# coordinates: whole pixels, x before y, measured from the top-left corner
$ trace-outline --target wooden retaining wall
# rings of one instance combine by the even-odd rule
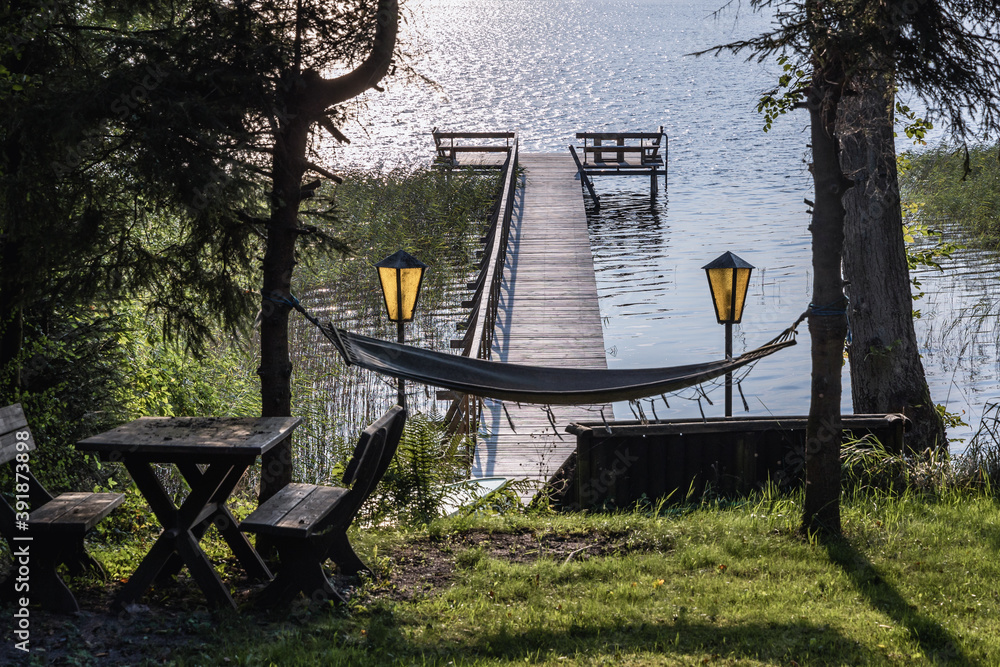
[[[642,499],[654,500],[668,497],[670,503],[700,498],[708,488],[722,495],[739,495],[761,487],[770,480],[784,486],[801,482],[804,464],[806,417],[792,417],[731,418],[718,420],[676,420],[641,424],[637,422],[614,422],[608,427],[602,423],[571,424],[566,430],[577,437],[575,475],[566,471],[565,480],[569,485],[559,494],[561,506],[572,509],[625,508]],[[843,427],[855,436],[874,435],[889,451],[902,452],[905,418],[902,414],[883,415],[843,415]]]

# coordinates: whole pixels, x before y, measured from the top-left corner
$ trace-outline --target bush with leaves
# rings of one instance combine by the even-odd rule
[[[396,454],[383,479],[364,509],[362,520],[370,526],[387,522],[415,526],[426,524],[441,515],[441,508],[447,492],[446,484],[466,478],[468,471],[468,457],[450,453],[456,449],[460,452],[465,449],[465,443],[454,443],[447,436],[444,424],[420,413],[410,415]]]
[[[121,422],[120,402],[116,398],[116,390],[127,378],[120,352],[114,341],[125,331],[122,317],[56,304],[40,304],[37,312],[48,310],[49,317],[32,317],[25,321],[25,343],[13,362],[0,370],[4,381],[0,381],[0,405],[21,404],[36,443],[31,465],[33,474],[53,493],[91,487],[107,480],[108,471],[100,469],[92,459],[75,450],[74,442]],[[13,490],[13,480],[8,465],[0,468],[0,490]],[[19,377],[16,382],[10,378],[14,373]]]

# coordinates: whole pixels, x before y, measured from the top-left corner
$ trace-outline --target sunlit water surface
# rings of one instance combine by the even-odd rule
[[[651,131],[662,125],[669,136],[669,187],[650,205],[647,178],[598,178],[602,211],[589,217],[609,366],[621,368],[681,364],[721,357],[724,329],[714,321],[703,265],[729,249],[755,265],[743,323],[736,328],[735,352],[754,347],[780,332],[807,308],[811,291],[811,254],[805,198],[810,197],[811,181],[806,168],[807,118],[803,112],[784,117],[766,134],[754,103],[776,81],[779,68],[730,55],[695,57],[687,54],[758,34],[768,28],[769,19],[735,6],[713,17],[722,0],[659,1],[645,0],[504,0],[411,0],[405,33],[414,68],[436,86],[389,80],[384,93],[366,96],[359,122],[345,128],[354,143],[327,156],[338,165],[388,168],[428,163],[432,152],[431,130],[518,130],[523,152],[565,152],[577,131]],[[970,437],[985,404],[998,396],[997,278],[980,254],[965,252],[939,272],[922,271],[924,297],[917,327],[934,401],[963,416],[970,426],[951,429],[951,437]],[[803,325],[798,345],[760,362],[740,386],[751,414],[805,414],[809,401],[809,337]],[[713,387],[703,400],[658,401],[653,409],[660,418],[722,414],[721,390]],[[849,377],[845,368],[843,410],[851,411]],[[632,418],[628,404],[615,405],[616,418]]]

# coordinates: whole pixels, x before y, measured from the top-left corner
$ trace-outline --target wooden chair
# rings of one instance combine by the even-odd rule
[[[76,599],[59,576],[57,569],[63,563],[74,576],[90,569],[104,575],[101,565],[86,553],[83,538],[86,533],[124,501],[123,494],[106,493],[68,492],[53,498],[32,474],[30,454],[36,447],[20,403],[0,408],[0,465],[11,463],[14,486],[14,507],[0,497],[0,530],[14,554],[14,567],[12,573],[0,587],[0,596],[6,602],[26,598],[32,601],[39,601],[44,608],[66,613],[80,611]]]
[[[396,406],[363,431],[345,471],[341,486],[333,487],[294,483],[288,485],[262,504],[240,524],[241,530],[272,536],[278,550],[280,564],[277,576],[263,591],[257,601],[258,606],[267,607],[288,604],[300,591],[313,600],[333,599],[340,602],[344,601],[325,575],[322,565],[328,558],[335,562],[340,572],[351,575],[370,571],[350,545],[346,532],[363,504],[384,475],[399,444],[406,418],[406,409]]]

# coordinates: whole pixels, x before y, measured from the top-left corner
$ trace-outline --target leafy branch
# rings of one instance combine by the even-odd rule
[[[756,111],[764,114],[764,124],[763,131],[768,133],[777,117],[802,106],[809,84],[805,71],[798,65],[792,62],[788,56],[782,55],[777,58],[777,62],[783,66],[783,73],[779,78],[777,86],[761,96]]]

